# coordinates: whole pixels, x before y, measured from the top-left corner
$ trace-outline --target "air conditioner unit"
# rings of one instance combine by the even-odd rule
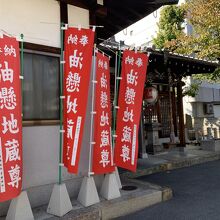
[[[214,109],[213,104],[209,103],[205,103],[207,104],[204,104],[204,113],[207,114],[214,114]]]

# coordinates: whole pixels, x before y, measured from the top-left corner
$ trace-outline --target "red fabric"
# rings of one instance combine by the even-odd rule
[[[135,172],[136,170],[138,150],[138,137],[139,125],[141,110],[143,95],[143,91],[145,82],[147,67],[148,60],[148,56],[144,54],[138,53],[133,52],[135,51],[124,51],[123,55],[122,68],[121,75],[122,79],[120,83],[119,97],[118,104],[119,108],[117,116],[116,141],[114,156],[116,166],[118,166]]]
[[[64,164],[67,168],[70,173],[78,173],[78,168],[79,160],[82,141],[84,124],[86,113],[87,102],[91,68],[92,56],[94,40],[94,32],[89,29],[83,29],[79,30],[76,28],[68,28],[65,32],[65,48],[64,55],[65,59],[64,78],[64,94],[65,98],[63,103],[64,127],[65,133],[64,133],[63,156],[63,160]]]
[[[109,58],[102,54],[98,52],[96,58],[96,77],[97,85],[96,83],[95,104],[95,110],[96,114],[94,116],[94,140],[95,144],[93,150],[93,172],[96,174],[102,174],[112,172],[114,171],[113,158],[112,152],[111,127],[111,114],[110,91],[110,75],[109,62]]]
[[[16,197],[20,194],[22,185],[22,116],[21,107],[22,103],[21,98],[21,83],[19,78],[20,72],[20,59],[19,44],[16,39],[5,36],[2,38],[0,38],[0,202],[12,199]]]

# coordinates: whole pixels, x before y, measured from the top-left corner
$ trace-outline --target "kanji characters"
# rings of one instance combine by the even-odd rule
[[[133,88],[126,87],[125,100],[126,104],[134,104],[134,100],[136,92],[135,91]]]
[[[77,45],[78,41],[78,39],[77,35],[74,35],[74,37],[71,33],[68,37],[67,43],[70,44],[70,43],[73,44]]]
[[[17,123],[17,119],[15,119],[14,114],[10,114],[11,119],[6,120],[8,119],[4,116],[3,117],[3,122],[2,124],[3,128],[2,133],[5,134],[9,131],[12,134],[18,133],[19,131],[18,125]]]
[[[0,89],[0,109],[6,108],[6,109],[10,110],[15,109],[16,105],[17,105],[16,102],[16,97],[13,87],[10,87],[9,89],[6,87],[4,87]]]
[[[131,144],[131,128],[127,126],[126,125],[123,129],[122,137],[121,141],[124,142],[130,142]]]
[[[128,64],[133,65],[134,61],[134,58],[132,57],[127,56],[125,59],[125,63]]]
[[[5,144],[6,156],[5,162],[11,161],[15,161],[20,160],[19,148],[19,144],[17,140],[13,139],[12,140],[8,140]]]
[[[16,57],[16,51],[14,47],[12,45],[9,47],[6,45],[5,44],[4,50],[4,54],[5,56],[9,56],[13,55],[13,57]]]
[[[104,68],[103,67],[103,61],[104,60],[100,59],[98,61],[98,67]]]
[[[130,73],[127,74],[127,84],[131,84],[136,86],[137,84],[137,78],[138,80],[137,72],[133,73],[134,71],[135,70],[131,69]]]
[[[73,127],[74,123],[72,119],[68,119],[67,122],[67,138],[69,138],[73,139],[72,134],[73,136]]]
[[[67,113],[74,112],[72,113],[77,113],[77,110],[76,109],[78,105],[77,102],[77,98],[73,98],[75,99],[72,101],[70,100],[71,96],[69,94],[67,97]]]
[[[110,162],[109,158],[109,154],[108,150],[102,150],[101,153],[101,161],[98,163],[101,163],[103,167],[106,167]]]
[[[79,50],[75,49],[73,55],[69,56],[69,62],[70,68],[74,67],[78,68],[79,66],[79,69],[82,69],[83,65],[82,64],[83,59],[82,54],[82,52],[80,52],[78,53],[79,55],[78,57],[77,53],[77,51]]]
[[[109,132],[107,130],[103,130],[101,133],[101,142],[100,147],[104,147],[109,145],[110,143],[109,136]]]
[[[108,70],[108,65],[106,60],[104,63],[104,69],[107,70]]]
[[[123,162],[127,162],[126,161],[130,160],[130,150],[128,146],[124,145],[122,147],[122,152],[120,156],[123,158]]]
[[[141,59],[140,57],[138,58],[137,59],[135,63],[138,67],[144,66],[143,65],[142,57]]]
[[[15,166],[11,166],[11,168],[8,172],[10,177],[10,180],[12,181],[8,182],[8,186],[9,185],[13,187],[18,188],[19,184],[19,181],[21,181],[20,172],[20,167],[16,164]]]
[[[88,44],[88,39],[87,35],[82,35],[82,37],[81,37],[79,42],[84,46]]]
[[[122,120],[125,122],[131,121],[132,123],[133,121],[133,116],[134,118],[133,110],[132,108],[130,112],[127,106],[125,112],[124,110],[124,115]]]
[[[67,155],[66,153],[67,157],[68,155],[67,160],[70,160],[70,157],[68,156],[70,152],[70,148],[72,147],[68,146],[67,147]]]
[[[0,81],[6,82],[7,81],[11,81],[9,82],[13,83],[13,79],[14,73],[13,69],[10,69],[7,61],[4,61],[4,68],[2,64],[0,64]]]
[[[73,91],[79,92],[79,89],[81,77],[79,74],[80,73],[74,73],[74,74],[71,72],[69,72],[69,73],[66,80],[66,88],[68,92],[75,92]]]
[[[82,46],[83,44],[83,47],[87,45],[89,43],[88,40],[88,36],[86,35],[82,35],[80,38],[80,40],[78,35],[77,37],[76,33],[73,37],[73,34],[71,34],[68,36],[67,43],[68,44],[73,44],[77,45],[78,43],[78,38],[79,40],[79,42]]]
[[[100,80],[101,80],[101,88],[103,88],[107,89],[107,78],[105,74],[103,73],[102,72],[102,76]]]
[[[106,92],[101,91],[101,92],[100,102],[101,108],[107,108],[108,106],[108,97]]]
[[[110,125],[109,124],[109,117],[107,112],[106,114],[103,110],[102,113],[100,120],[100,126]]]

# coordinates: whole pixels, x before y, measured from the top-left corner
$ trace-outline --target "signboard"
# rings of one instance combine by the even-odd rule
[[[133,171],[137,170],[136,169],[138,150],[138,133],[142,102],[143,98],[143,91],[145,82],[148,59],[148,57],[146,54],[136,53],[133,51],[124,51],[123,56],[121,77],[122,79],[120,83],[119,98],[118,104],[119,108],[117,116],[116,138],[116,142],[114,154],[116,167],[117,166]]]
[[[96,115],[95,113],[94,128],[94,142],[95,142],[93,150],[93,172],[96,174],[102,174],[106,173],[113,172],[115,169],[113,165],[112,144],[111,133],[111,115],[110,92],[110,75],[109,62],[109,58],[102,54],[98,52],[96,58],[96,78],[97,84],[96,82],[95,105],[95,109]]]
[[[20,59],[19,44],[15,38],[11,38],[3,35],[3,38],[0,38],[0,202],[6,201],[16,197],[20,194],[22,185],[22,112],[21,89],[21,85],[19,77],[20,73]]]
[[[64,129],[63,158],[63,163],[70,173],[78,173],[78,168],[80,153],[83,134],[84,123],[86,115],[86,111],[90,78],[91,67],[93,47],[94,41],[94,31],[89,29],[68,28],[65,32],[65,42],[64,46],[65,50],[64,52],[65,62],[64,67],[64,98],[63,106],[64,118]]]

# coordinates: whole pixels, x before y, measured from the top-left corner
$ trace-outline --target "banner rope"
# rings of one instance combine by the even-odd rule
[[[91,27],[94,28],[92,27],[99,28],[104,28],[104,26],[100,25],[85,25],[73,23],[69,24],[63,23],[63,25],[70,27],[75,27],[76,28],[80,27],[85,28]],[[57,25],[60,23],[52,22],[45,22],[43,21],[39,23],[44,24]]]

